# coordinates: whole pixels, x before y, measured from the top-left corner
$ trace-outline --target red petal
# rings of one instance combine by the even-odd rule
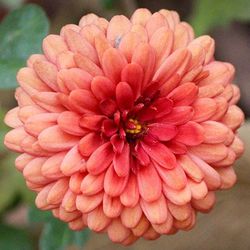
[[[185,145],[182,143],[174,141],[174,139],[166,143],[166,146],[171,150],[173,154],[177,154],[181,155],[186,153],[187,151],[187,149],[186,145]]]
[[[117,105],[115,101],[111,99],[107,99],[105,100],[101,102],[100,102],[99,106],[100,110],[104,115],[108,116],[112,116],[117,110]]]
[[[105,116],[99,115],[90,115],[86,114],[81,117],[79,122],[81,127],[88,129],[92,131],[99,131],[101,128],[102,123],[105,118]]]
[[[179,106],[181,107],[177,107],[173,108],[171,113],[166,115],[163,117],[159,119],[158,119],[160,123],[168,123],[176,125],[186,124],[184,123],[188,122],[193,116],[193,112],[194,114],[193,108],[188,106]]]
[[[194,102],[198,94],[198,88],[195,84],[190,82],[191,83],[185,83],[179,86],[172,91],[168,96],[168,98],[172,100],[174,102],[175,106],[187,106]]]
[[[120,154],[122,152],[124,145],[124,139],[121,139],[119,135],[115,134],[117,135],[112,136],[110,141],[113,147],[114,152],[116,152]]]
[[[117,85],[116,90],[116,98],[118,106],[121,110],[121,111],[125,110],[129,110],[133,107],[134,101],[134,96],[133,91],[129,84],[125,82],[121,82]]]
[[[186,145],[193,146],[198,145],[202,143],[204,139],[204,130],[202,126],[195,122],[188,122],[184,125],[182,125],[178,127],[178,133],[175,139],[178,142],[180,142]]]
[[[148,126],[149,130],[148,132],[159,140],[162,141],[168,141],[175,137],[175,134],[176,136],[178,130],[177,130],[176,126],[168,124],[157,123],[153,123]]]
[[[170,169],[176,167],[176,159],[174,155],[165,145],[161,143],[157,143],[154,145],[152,145],[150,146],[143,142],[141,142],[141,144],[144,149],[149,156],[160,165],[165,168]]]
[[[94,133],[89,133],[81,139],[78,146],[79,148],[80,153],[84,156],[88,157],[89,156],[102,144],[102,140],[100,136],[98,134]]]
[[[106,193],[110,196],[113,197],[121,195],[126,185],[128,180],[128,176],[124,177],[122,177],[118,176],[113,166],[111,165],[108,169],[105,175],[104,183],[104,187],[105,193]]]
[[[102,131],[106,136],[110,137],[116,133],[118,129],[116,125],[113,120],[107,119],[103,121],[102,126]]]
[[[115,90],[115,84],[107,78],[103,76],[97,76],[96,78],[95,76],[91,83],[91,89],[93,93],[98,100],[103,100],[108,99],[114,96]]]
[[[128,143],[125,143],[123,149],[121,153],[116,152],[114,160],[113,162],[115,171],[118,176],[123,177],[127,176],[129,174],[130,168],[130,148]]]
[[[137,180],[140,194],[143,199],[148,202],[152,202],[155,201],[160,198],[162,191],[162,183],[159,177],[155,168],[152,164],[149,165],[144,167],[140,167],[138,170],[137,175]]]
[[[105,75],[109,77],[113,82],[117,83],[120,81],[121,77],[121,73],[123,69],[127,64],[126,58],[124,56],[119,50],[113,48],[109,48],[111,49],[108,49],[104,52],[102,60],[102,65]]]
[[[87,168],[89,172],[90,173],[95,175],[99,174],[105,170],[111,163],[113,159],[114,155],[113,149],[111,144],[112,143],[108,142],[99,147],[92,153],[87,162]]]
[[[143,77],[143,70],[141,66],[139,64],[135,63],[131,63],[126,66],[125,67],[122,72],[121,79],[123,82],[127,82],[131,87],[131,88],[133,91],[135,99],[137,99],[139,96],[141,92],[142,83]]]
[[[136,157],[140,164],[140,165],[144,166],[148,166],[150,163],[151,162],[149,157],[147,153],[144,150],[140,143],[138,143],[135,148]]]

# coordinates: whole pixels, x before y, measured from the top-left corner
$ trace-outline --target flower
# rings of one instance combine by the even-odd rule
[[[7,113],[4,121],[13,129],[5,136],[5,146],[22,154],[16,160],[16,167],[23,175],[29,188],[37,193],[36,204],[38,208],[53,211],[54,216],[68,223],[71,229],[80,230],[87,226],[97,232],[107,232],[111,240],[127,245],[142,237],[146,239],[155,239],[163,234],[172,234],[180,230],[188,230],[194,227],[197,212],[208,212],[215,203],[215,191],[232,187],[237,179],[232,166],[235,161],[243,152],[243,145],[236,132],[244,120],[243,112],[235,105],[240,96],[238,87],[232,83],[234,76],[234,67],[230,64],[214,60],[214,40],[208,36],[194,37],[193,31],[189,24],[180,21],[177,12],[164,10],[152,14],[146,9],[137,9],[130,20],[124,16],[114,16],[110,22],[93,14],[85,15],[80,21],[79,25],[67,25],[62,28],[60,35],[48,35],[43,42],[44,55],[32,55],[27,62],[27,66],[19,71],[17,77],[20,86],[16,91],[18,106]]]

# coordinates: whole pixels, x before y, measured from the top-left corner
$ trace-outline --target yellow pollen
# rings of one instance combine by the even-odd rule
[[[138,134],[142,132],[142,125],[140,124],[139,123],[137,120],[133,119],[129,119],[129,122],[135,126],[135,128],[131,129],[132,128],[127,128],[126,131],[126,133],[134,134]]]

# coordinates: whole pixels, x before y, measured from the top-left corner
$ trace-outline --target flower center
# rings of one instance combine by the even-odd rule
[[[133,119],[129,119],[126,124],[126,128],[125,130],[127,134],[129,134],[136,135],[141,133],[142,131],[143,126],[142,128],[142,126],[137,120]]]

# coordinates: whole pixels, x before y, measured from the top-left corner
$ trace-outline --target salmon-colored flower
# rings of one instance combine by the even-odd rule
[[[214,60],[214,40],[208,36],[194,38],[193,30],[186,22],[180,22],[178,14],[174,11],[162,10],[153,14],[146,9],[139,9],[133,15],[130,20],[124,16],[114,16],[110,22],[93,14],[89,14],[81,19],[79,25],[67,25],[62,28],[60,35],[48,35],[43,42],[44,55],[33,55],[28,59],[27,66],[19,71],[17,78],[20,86],[16,91],[17,107],[7,113],[5,120],[12,129],[5,137],[5,145],[12,150],[22,153],[16,160],[16,167],[22,172],[28,187],[37,192],[36,204],[40,209],[51,210],[55,216],[68,223],[73,230],[80,230],[86,226],[97,232],[107,232],[111,240],[126,245],[141,237],[152,240],[163,234],[172,234],[180,230],[189,230],[194,226],[197,211],[208,212],[215,203],[215,190],[231,188],[237,179],[232,166],[235,161],[243,152],[243,145],[236,132],[244,120],[243,112],[235,105],[240,96],[238,87],[232,83],[234,76],[234,67],[230,64]]]

